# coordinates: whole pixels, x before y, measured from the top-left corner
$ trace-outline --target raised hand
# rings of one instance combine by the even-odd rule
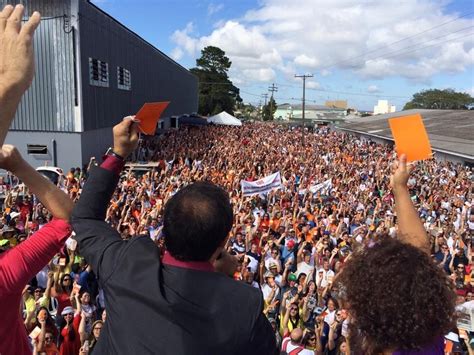
[[[35,70],[34,66],[33,35],[40,22],[41,18],[39,12],[34,12],[27,22],[22,25],[22,19],[24,12],[24,6],[19,4],[14,7],[10,5],[5,6],[3,10],[0,14],[0,91],[7,92],[12,90],[21,95],[26,91],[32,82]]]
[[[405,154],[402,154],[397,162],[394,163],[392,168],[393,172],[390,178],[390,184],[391,188],[395,190],[400,189],[406,189],[409,177],[409,169],[407,166],[407,159]]]
[[[0,168],[7,170],[15,174],[23,165],[25,163],[21,155],[15,147],[11,145],[4,145],[0,151]]]
[[[137,122],[133,116],[127,116],[123,121],[118,124],[113,128],[114,143],[113,151],[117,154],[124,158],[131,154],[137,147],[139,138]]]

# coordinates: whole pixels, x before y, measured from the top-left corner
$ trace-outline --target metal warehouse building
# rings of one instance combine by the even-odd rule
[[[86,164],[91,156],[100,157],[112,143],[112,127],[125,116],[136,113],[145,102],[171,101],[159,123],[159,129],[177,126],[176,116],[197,111],[198,103],[198,80],[190,72],[87,0],[34,0],[12,1],[0,0],[0,5],[23,3],[29,16],[35,9],[41,12],[43,19],[34,37],[36,66],[36,75],[31,87],[22,100],[5,143],[16,145],[22,154],[32,166],[53,165],[66,169]]]

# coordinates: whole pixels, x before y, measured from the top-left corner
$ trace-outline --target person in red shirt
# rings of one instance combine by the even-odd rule
[[[60,346],[59,350],[61,355],[74,355],[78,354],[81,347],[81,343],[79,331],[79,325],[81,320],[80,307],[76,310],[72,307],[68,306],[62,311],[61,315],[63,318],[62,325],[60,331]]]
[[[69,197],[46,179],[22,159],[18,151],[12,145],[2,145],[21,98],[30,85],[34,75],[33,34],[40,21],[40,15],[36,11],[25,23],[21,22],[24,12],[24,6],[20,4],[15,7],[8,5],[0,12],[0,144],[0,167],[13,173],[37,196],[54,217],[53,221],[14,248],[0,254],[0,313],[2,317],[0,324],[0,353],[21,355],[26,354],[31,354],[31,347],[28,341],[24,324],[19,311],[23,288],[48,262],[60,249],[70,234],[71,230],[68,220],[72,210],[73,204]]]

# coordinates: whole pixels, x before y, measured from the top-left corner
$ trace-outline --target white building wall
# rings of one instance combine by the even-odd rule
[[[393,105],[389,105],[389,104],[388,100],[378,100],[378,104],[375,106],[374,107],[374,115],[381,114],[392,113],[396,111],[396,107]]]

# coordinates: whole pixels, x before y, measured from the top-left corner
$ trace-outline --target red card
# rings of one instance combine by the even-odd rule
[[[389,119],[389,123],[395,143],[398,157],[402,154],[407,154],[407,162],[431,158],[432,152],[428,136],[420,114],[406,116]]]
[[[164,110],[168,107],[169,102],[157,102],[153,103],[145,103],[136,115],[136,119],[140,120],[139,127],[140,131],[144,134],[149,135],[154,135],[156,130],[156,126],[159,119]]]

